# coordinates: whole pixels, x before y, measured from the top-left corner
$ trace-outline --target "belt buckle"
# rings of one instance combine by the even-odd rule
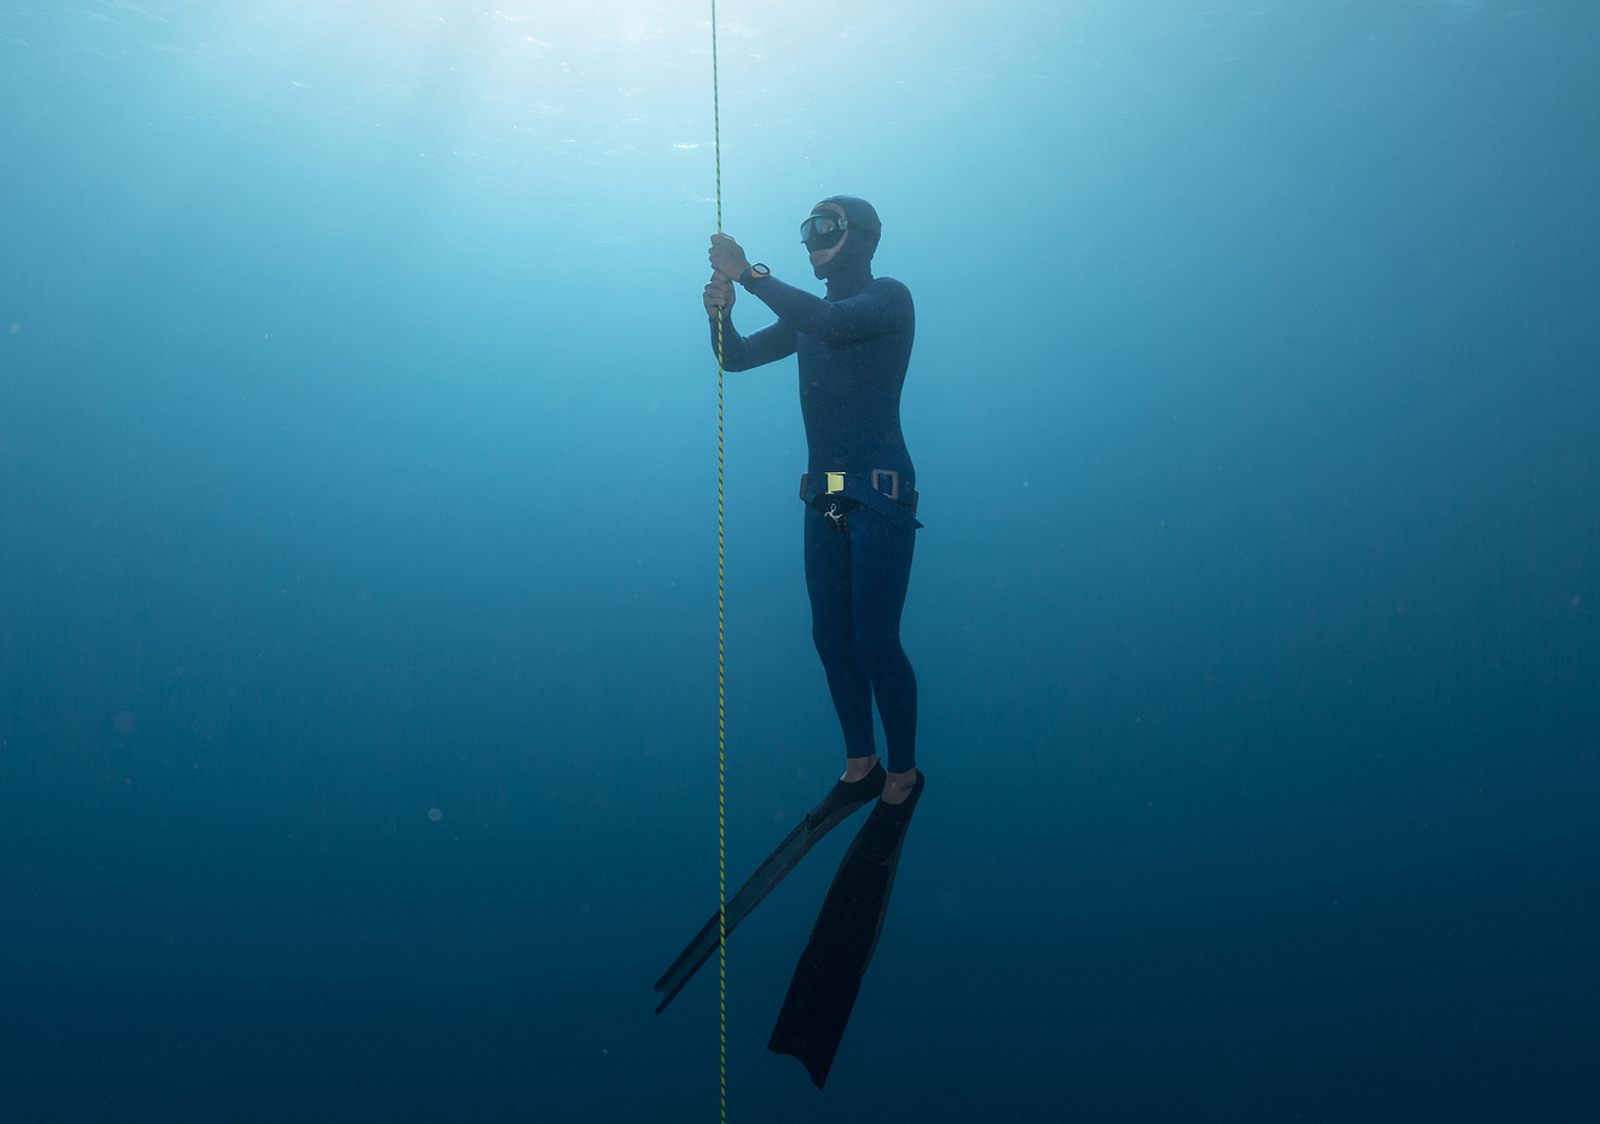
[[[842,493],[845,489],[845,472],[840,472],[829,471],[825,473],[826,481],[825,494],[830,494]]]
[[[883,494],[891,501],[897,501],[900,493],[900,477],[897,470],[872,469],[871,474],[871,485],[873,489]],[[881,477],[887,477],[890,482],[890,489],[886,491],[880,485]]]

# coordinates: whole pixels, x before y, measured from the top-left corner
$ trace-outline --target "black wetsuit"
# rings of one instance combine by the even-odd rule
[[[827,279],[826,300],[771,278],[750,280],[745,287],[779,317],[777,322],[744,338],[724,319],[723,362],[728,371],[742,371],[797,354],[800,397],[808,444],[808,467],[801,499],[805,500],[805,573],[813,614],[813,636],[844,733],[847,757],[875,754],[872,708],[875,697],[885,732],[888,770],[901,773],[914,767],[917,681],[900,641],[899,626],[910,574],[916,527],[914,469],[902,435],[898,406],[914,337],[914,309],[909,289],[894,279],[871,277],[870,244],[866,256],[847,259]],[[828,473],[844,473],[843,490],[830,494]],[[716,346],[717,324],[711,321],[712,345]]]

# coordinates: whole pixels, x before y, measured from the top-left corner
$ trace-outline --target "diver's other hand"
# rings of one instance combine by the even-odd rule
[[[723,276],[717,275],[705,285],[703,295],[704,305],[708,316],[714,319],[721,313],[725,313],[730,310],[735,302],[736,294],[733,284]]]
[[[731,236],[719,233],[711,236],[711,243],[708,255],[713,270],[725,278],[737,280],[750,265],[744,251]]]

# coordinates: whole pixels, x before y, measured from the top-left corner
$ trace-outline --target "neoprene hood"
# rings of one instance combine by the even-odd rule
[[[848,234],[841,252],[817,271],[819,278],[842,278],[848,275],[870,273],[870,262],[881,238],[881,221],[874,207],[864,199],[846,195],[834,195],[820,201],[816,206],[833,205],[843,210],[848,221]]]

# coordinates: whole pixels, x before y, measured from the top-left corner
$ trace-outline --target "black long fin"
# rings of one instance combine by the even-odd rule
[[[798,963],[768,1046],[769,1050],[799,1059],[820,1090],[826,1081],[857,998],[865,972],[881,934],[905,836],[925,784],[920,772],[911,795],[900,805],[877,804],[848,849],[827,894],[806,947]]]
[[[820,839],[861,807],[881,794],[887,775],[877,763],[866,776],[854,782],[838,781],[820,802],[797,824],[728,901],[726,928],[728,934],[759,905]],[[701,930],[653,986],[665,995],[655,1010],[658,1015],[664,1010],[719,947],[719,913],[714,911]]]

